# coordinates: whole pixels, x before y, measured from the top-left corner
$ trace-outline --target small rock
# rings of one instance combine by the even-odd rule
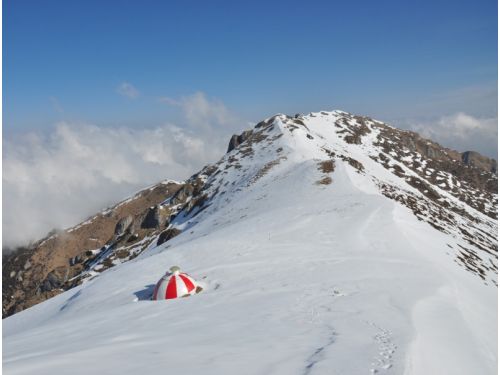
[[[139,237],[139,234],[137,233],[135,233],[131,235],[127,240],[128,243],[136,241]]]
[[[171,228],[163,231],[158,238],[157,245],[158,246],[162,244],[181,233],[181,231],[175,228]]]
[[[46,278],[43,282],[41,287],[42,291],[49,291],[54,289],[58,289],[67,281],[69,274],[69,269],[65,267],[58,267],[49,273]]]

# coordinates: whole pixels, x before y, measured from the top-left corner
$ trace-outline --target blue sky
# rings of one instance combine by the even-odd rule
[[[24,1],[4,0],[4,73],[3,78],[4,132],[25,131],[46,127],[61,119],[90,122],[102,125],[151,126],[179,117],[177,110],[156,100],[164,96],[175,98],[201,91],[224,102],[226,106],[246,120],[255,121],[278,112],[292,113],[337,108],[390,120],[448,115],[462,111],[475,116],[497,116],[497,2],[492,0],[444,1],[329,1],[293,2],[177,1]],[[124,82],[132,84],[140,94],[132,100],[117,93],[117,87]]]

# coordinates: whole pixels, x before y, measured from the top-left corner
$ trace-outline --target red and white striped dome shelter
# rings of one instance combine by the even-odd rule
[[[185,273],[180,273],[180,267],[174,266],[170,268],[170,272],[164,275],[157,283],[153,293],[152,300],[159,300],[172,299],[192,295],[196,293],[196,284],[195,280]]]

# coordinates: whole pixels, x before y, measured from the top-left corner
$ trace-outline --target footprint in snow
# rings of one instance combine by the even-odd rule
[[[370,369],[370,373],[373,374],[388,370],[393,366],[392,358],[398,346],[392,342],[392,333],[388,330],[380,327],[373,322],[367,321],[366,323],[376,329],[377,333],[373,337],[373,339],[378,346],[379,354],[374,358],[374,362],[372,364],[373,368]]]

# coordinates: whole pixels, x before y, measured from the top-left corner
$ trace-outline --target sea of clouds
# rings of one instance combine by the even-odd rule
[[[208,97],[200,92],[178,99],[160,98],[169,105],[178,106],[185,116],[182,125],[166,124],[152,128],[105,127],[84,123],[59,122],[49,132],[39,133],[33,132],[3,140],[3,247],[23,245],[41,238],[53,229],[73,226],[98,211],[122,199],[147,186],[165,179],[183,180],[196,172],[203,166],[220,158],[226,150],[229,139],[233,132],[243,129],[245,125],[228,111],[222,102]],[[121,88],[130,91],[130,86]]]

